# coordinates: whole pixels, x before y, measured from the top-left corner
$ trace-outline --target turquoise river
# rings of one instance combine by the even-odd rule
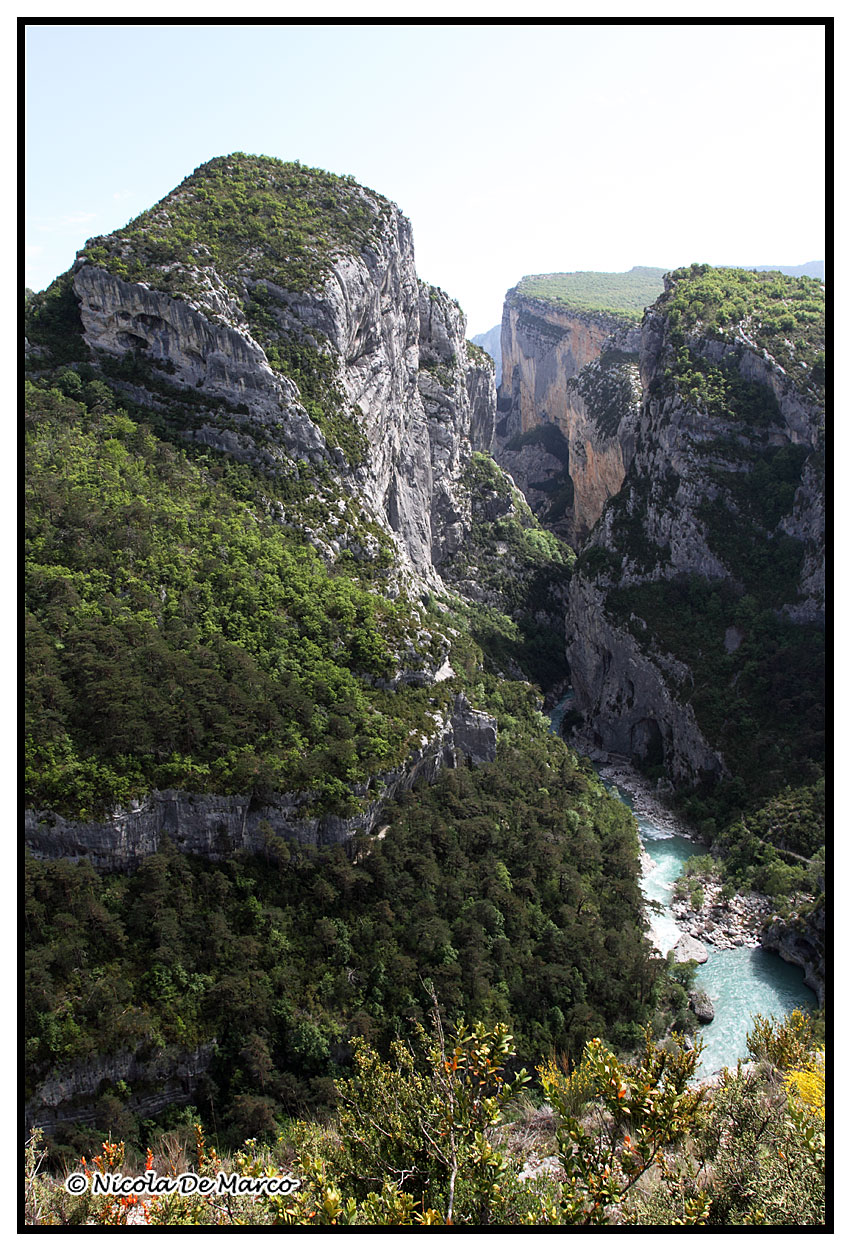
[[[713,1022],[700,1028],[700,1036],[704,1045],[699,1072],[705,1078],[725,1066],[734,1067],[738,1059],[747,1057],[746,1036],[756,1015],[782,1017],[796,1007],[811,1009],[818,1003],[814,992],[804,984],[802,969],[765,950],[742,947],[723,951],[705,943],[709,956],[706,963],[698,967],[697,985],[708,992],[716,1013]],[[706,853],[705,847],[681,833],[672,833],[677,823],[669,816],[663,824],[641,810],[642,806],[621,779],[616,787],[602,775],[602,779],[635,813],[641,841],[653,864],[643,875],[642,886],[645,897],[660,904],[663,911],[652,921],[666,951],[674,946],[681,933],[670,910],[673,884],[688,857]],[[571,698],[569,693],[550,714],[552,732],[560,733],[562,718]]]

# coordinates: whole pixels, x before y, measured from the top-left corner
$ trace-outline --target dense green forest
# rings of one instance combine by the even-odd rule
[[[62,282],[29,306],[32,379],[27,386],[27,626],[28,797],[33,806],[90,819],[155,787],[251,796],[300,791],[306,812],[351,813],[364,803],[363,785],[417,748],[461,689],[498,719],[497,762],[458,769],[385,805],[380,836],[325,850],[269,838],[266,855],[213,862],[183,856],[166,843],[131,875],[97,873],[85,863],[27,861],[27,1056],[30,1091],[56,1068],[130,1049],[140,1054],[214,1044],[214,1057],[197,1098],[229,1142],[272,1135],[285,1115],[328,1112],[359,1035],[382,1051],[426,1018],[435,992],[445,1016],[507,1021],[527,1065],[552,1049],[576,1056],[594,1033],[634,1047],[644,1024],[694,1026],[684,988],[651,953],[643,934],[634,821],[546,725],[539,687],[497,676],[507,669],[547,683],[560,677],[558,632],[538,618],[570,575],[574,553],[544,531],[489,457],[475,456],[466,477],[475,523],[467,552],[487,601],[414,602],[386,591],[393,549],[351,500],[343,500],[323,470],[276,478],[184,441],[179,398],[162,412],[123,399],[121,379],[87,358],[69,290]],[[132,1112],[135,1090],[121,1081],[102,1090],[94,1112],[56,1132],[50,1149],[90,1151],[113,1130],[139,1145],[153,1126]],[[359,540],[332,562],[320,560],[305,531],[324,522]],[[455,676],[433,685],[387,683],[399,667],[437,668],[448,655]]]
[[[509,1020],[528,1063],[552,1046],[575,1054],[594,1031],[628,1043],[645,1020],[690,1022],[683,994],[650,959],[642,934],[634,823],[547,728],[533,687],[488,676],[476,635],[498,661],[523,642],[511,618],[472,604],[451,656],[471,696],[498,715],[499,763],[454,773],[385,807],[389,835],[349,849],[318,850],[272,840],[267,859],[210,862],[185,858],[166,846],[130,876],[97,874],[85,863],[28,863],[27,1059],[32,1083],[57,1066],[130,1048],[218,1043],[207,1092],[235,1143],[248,1134],[268,1133],[282,1114],[326,1108],[357,1033],[384,1047],[428,1010],[423,981],[430,978],[449,1016],[462,1012]],[[314,805],[350,810],[353,782],[403,755],[443,688],[378,692],[364,675],[382,675],[418,617],[402,600],[390,601],[341,571],[326,568],[300,536],[262,520],[257,477],[219,458],[185,453],[125,415],[102,411],[104,395],[67,368],[56,386],[31,386],[28,409],[28,701],[32,803],[83,815],[156,786],[233,791],[309,787]],[[137,1142],[143,1127],[123,1106],[132,1092],[121,1085],[102,1094],[95,1128],[59,1135],[83,1150],[112,1129]],[[565,563],[559,541],[506,521],[517,560]],[[477,473],[494,487],[501,478],[482,464]]]
[[[353,786],[404,759],[409,746],[430,724],[427,714],[442,694],[411,687],[396,693],[376,689],[421,623],[421,615],[402,598],[392,601],[365,588],[345,568],[328,569],[298,532],[276,525],[263,512],[264,483],[254,473],[220,458],[190,457],[125,415],[87,408],[79,376],[66,369],[59,382],[82,396],[78,401],[55,389],[30,385],[27,396],[27,711],[31,748],[28,799],[34,805],[84,815],[102,804],[164,786],[231,793],[253,788],[311,792],[320,808],[344,812],[353,808]],[[436,636],[432,644],[438,655],[446,640]]]
[[[275,1117],[324,1108],[332,1094],[327,1080],[343,1071],[357,1034],[383,1049],[428,1014],[430,981],[449,1020],[464,1015],[508,1022],[526,1065],[553,1049],[575,1057],[594,1033],[634,1046],[644,1022],[690,1024],[684,995],[669,988],[643,937],[642,903],[637,881],[637,840],[631,816],[543,725],[527,687],[492,679],[492,698],[506,724],[506,741],[495,764],[453,771],[386,806],[381,836],[359,840],[353,848],[318,849],[272,839],[266,858],[240,857],[218,863],[179,855],[167,847],[145,860],[132,876],[96,873],[86,864],[31,862],[28,869],[27,1048],[33,1082],[55,1065],[132,1047],[218,1041],[208,1090],[231,1142],[274,1129]],[[108,1091],[101,1102],[96,1129],[70,1139],[83,1147],[111,1128],[138,1142],[139,1125],[121,1110],[121,1092]]]
[[[599,312],[611,314],[632,321],[640,321],[644,311],[662,293],[664,269],[637,266],[623,273],[614,273],[587,271],[524,276],[515,289],[517,294],[583,312]]]

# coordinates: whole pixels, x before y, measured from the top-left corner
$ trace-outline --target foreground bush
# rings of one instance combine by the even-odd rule
[[[630,1061],[621,1060],[598,1039],[590,1041],[573,1072],[552,1058],[538,1068],[545,1103],[530,1121],[543,1127],[533,1136],[522,1130],[531,1105],[524,1093],[530,1075],[511,1071],[512,1041],[504,1026],[459,1025],[447,1041],[436,1011],[431,1039],[420,1029],[412,1043],[397,1042],[386,1060],[363,1041],[357,1044],[351,1080],[337,1084],[341,1110],[333,1126],[298,1122],[269,1149],[250,1139],[234,1157],[221,1160],[196,1126],[193,1165],[176,1155],[157,1160],[149,1150],[144,1166],[161,1176],[234,1174],[257,1179],[290,1175],[301,1183],[292,1193],[251,1197],[229,1194],[152,1197],[69,1195],[60,1181],[41,1174],[40,1131],[33,1131],[26,1157],[26,1221],[33,1225],[414,1225],[675,1226],[823,1225],[825,1157],[824,1049],[816,1047],[806,1018],[800,1012],[781,1022],[758,1018],[749,1039],[752,1063],[724,1073],[715,1087],[693,1084],[699,1052],[676,1035],[659,1045],[648,1034],[642,1052]],[[124,1144],[107,1142],[93,1162],[81,1161],[80,1170],[89,1180],[95,1172],[139,1175],[124,1163]],[[550,1157],[542,1170],[523,1169],[530,1157]]]

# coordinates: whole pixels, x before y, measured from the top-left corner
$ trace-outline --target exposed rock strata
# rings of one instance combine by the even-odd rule
[[[327,457],[326,441],[300,404],[297,385],[272,369],[261,345],[251,336],[245,319],[233,302],[219,295],[217,308],[228,321],[217,325],[191,304],[140,284],[131,284],[93,265],[77,262],[73,289],[79,300],[85,341],[94,351],[117,357],[140,352],[170,383],[196,389],[212,405],[223,401],[228,405],[243,406],[247,416],[267,426],[293,456],[321,460]]]
[[[98,1101],[104,1090],[122,1082],[132,1086],[132,1092],[122,1104],[127,1112],[139,1117],[152,1117],[171,1104],[190,1102],[209,1067],[217,1045],[214,1039],[188,1052],[174,1047],[151,1048],[149,1054],[127,1050],[78,1062],[50,1076],[40,1084],[26,1104],[25,1114],[26,1130],[37,1126],[51,1134],[62,1124],[96,1125],[98,1121]]]
[[[477,764],[496,759],[497,721],[486,713],[473,709],[463,695],[457,696],[453,713],[442,722],[436,736],[422,745],[400,769],[383,774],[371,788],[361,787],[364,810],[349,819],[331,814],[310,817],[303,814],[311,796],[303,794],[274,794],[262,799],[249,795],[220,796],[192,794],[175,790],[154,791],[138,801],[114,809],[110,815],[99,821],[73,821],[52,813],[31,811],[26,814],[26,843],[32,854],[41,859],[88,858],[95,867],[106,870],[127,870],[157,851],[166,836],[180,852],[202,855],[212,859],[225,858],[239,851],[267,855],[278,837],[315,845],[343,843],[360,834],[369,835],[377,824],[383,803],[421,778],[433,781],[441,767],[455,767],[461,759]]]
[[[521,488],[538,516],[572,543],[581,542],[593,527],[607,499],[620,489],[633,452],[632,433],[640,397],[637,359],[638,329],[608,314],[575,312],[510,291],[506,297],[502,329],[502,377],[493,452]]]
[[[795,622],[823,621],[824,502],[821,481],[823,411],[813,397],[799,393],[778,364],[743,338],[725,342],[695,334],[686,341],[691,356],[731,367],[746,381],[765,388],[777,402],[773,412],[752,429],[732,411],[726,420],[680,394],[670,378],[675,352],[664,311],[648,310],[641,328],[640,368],[643,397],[638,418],[630,432],[633,451],[620,493],[607,504],[590,538],[579,569],[571,584],[566,630],[568,658],[579,711],[586,717],[585,728],[599,751],[620,753],[645,766],[661,767],[673,781],[693,784],[728,773],[729,766],[698,726],[688,700],[693,675],[685,664],[661,650],[643,621],[616,619],[607,608],[607,592],[615,582],[620,588],[693,576],[736,584],[740,571],[725,561],[723,546],[708,528],[707,512],[736,518],[742,509],[729,480],[750,471],[748,456],[759,456],[772,447],[799,447],[805,459],[792,507],[775,528],[803,542],[803,568],[794,599],[782,609]]]
[[[427,427],[431,472],[430,518],[431,560],[438,569],[463,544],[471,529],[470,500],[460,483],[472,451],[488,449],[492,440],[495,415],[495,391],[490,367],[470,358],[467,352],[464,316],[458,304],[438,288],[421,283],[419,297],[419,347],[417,385]]]
[[[500,412],[507,426],[502,435],[522,433],[539,424],[543,416],[551,421],[561,406],[563,383],[578,374],[582,368],[599,357],[605,344],[622,331],[623,324],[619,319],[602,314],[583,313],[560,308],[545,301],[519,295],[516,291],[509,291],[504,306],[501,342],[501,352],[506,398],[513,400],[510,410],[501,398]]]
[[[732,516],[740,512],[736,499],[722,494],[717,472],[748,472],[745,451],[773,446],[800,446],[809,454],[791,512],[780,520],[778,529],[811,542],[810,563],[819,566],[820,578],[812,567],[803,576],[809,581],[801,596],[823,593],[823,567],[824,499],[817,483],[824,410],[814,399],[801,395],[778,364],[741,338],[729,343],[697,335],[686,338],[691,355],[713,366],[727,364],[745,381],[765,388],[777,402],[777,414],[762,430],[746,431],[734,411],[724,421],[669,388],[665,373],[671,368],[675,353],[666,316],[649,309],[641,328],[640,366],[644,400],[636,436],[640,449],[632,465],[625,503],[627,512],[639,509],[648,545],[662,550],[664,577],[693,573],[703,577],[736,577],[738,570],[728,567],[709,543],[706,524],[699,514],[701,505],[721,499]],[[797,620],[823,620],[823,597],[820,605],[800,603],[796,606]],[[725,439],[742,453],[723,453],[719,448]],[[608,515],[608,530],[600,533],[610,535],[612,516]],[[656,493],[646,489],[657,483]],[[631,576],[643,580],[638,571]]]
[[[474,765],[493,761],[496,757],[497,735],[497,725],[495,719],[488,714],[473,709],[465,695],[461,693],[456,697],[455,706],[451,722],[456,759],[467,760]]]
[[[378,244],[355,254],[335,254],[319,290],[295,293],[249,275],[222,276],[211,266],[199,266],[185,276],[190,295],[177,299],[144,283],[128,283],[79,257],[74,278],[86,344],[96,353],[111,357],[135,353],[167,384],[189,389],[207,418],[185,436],[266,468],[277,461],[329,462],[369,516],[396,536],[398,561],[417,587],[441,585],[434,564],[464,541],[465,520],[452,491],[471,449],[486,450],[492,441],[496,397],[490,360],[467,350],[464,314],[448,296],[417,281],[410,224],[394,205],[377,218]],[[267,354],[251,332],[243,309],[260,285],[275,329],[265,331],[271,340],[302,343],[331,357],[348,409],[366,437],[369,451],[362,464],[348,467],[340,449],[331,447],[305,408],[296,383],[271,366]],[[136,397],[157,405],[156,395],[136,386]],[[259,445],[255,435],[258,424],[265,434]]]
[[[605,612],[605,593],[590,581],[576,576],[571,584],[567,621],[566,642],[577,707],[586,713],[588,732],[594,747],[646,765],[664,765],[666,774],[676,782],[718,776],[724,769],[723,763],[701,732],[690,705],[676,697],[676,688],[688,677],[687,667],[673,657],[665,655],[648,656],[629,631],[615,624]]]

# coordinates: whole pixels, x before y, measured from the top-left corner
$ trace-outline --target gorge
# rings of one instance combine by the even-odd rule
[[[808,951],[816,979],[824,962],[823,817],[824,433],[823,290],[816,280],[730,270],[631,271],[653,291],[618,309],[549,298],[546,285],[509,292],[503,327],[501,387],[450,295],[417,279],[410,224],[389,199],[323,171],[237,154],[209,162],[124,230],[89,241],[70,271],[28,302],[28,807],[29,887],[28,1115],[79,1148],[109,1119],[130,1134],[180,1101],[217,1108],[237,1133],[267,1133],[277,1117],[324,1109],[359,1035],[387,1045],[430,1012],[429,982],[448,1015],[510,1022],[524,1063],[558,1049],[575,1058],[595,1034],[634,1050],[645,1028],[695,1027],[667,969],[646,943],[635,824],[589,765],[615,757],[641,769],[728,865],[730,889],[759,888],[776,901],[774,946]],[[575,695],[564,740],[549,733],[541,707],[571,681]],[[179,1082],[156,1070],[165,1054]]]

